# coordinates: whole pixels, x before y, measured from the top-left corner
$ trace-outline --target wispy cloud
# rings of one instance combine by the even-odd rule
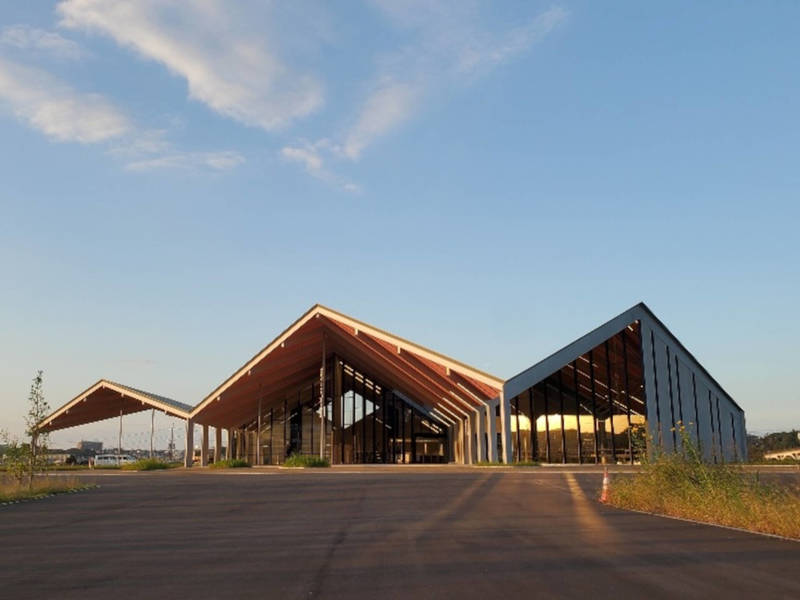
[[[162,169],[181,169],[223,171],[232,169],[244,162],[244,157],[233,151],[198,152],[178,150],[167,138],[167,132],[163,130],[140,130],[124,112],[101,94],[79,92],[46,71],[0,58],[0,107],[54,141],[87,144],[103,144],[109,154],[122,160],[126,170],[143,171]]]
[[[500,66],[523,54],[567,19],[568,13],[558,5],[538,14],[522,25],[501,30],[486,30],[477,4],[466,0],[437,2],[430,0],[373,0],[373,4],[386,19],[406,37],[407,42],[393,51],[376,58],[376,71],[371,84],[365,86],[364,98],[340,135],[333,141],[326,137],[315,143],[306,142],[281,149],[283,156],[303,164],[309,174],[321,179],[330,178],[331,172],[328,163],[344,158],[353,161],[359,160],[366,149],[380,139],[396,130],[423,110],[431,98],[466,86]]]
[[[482,28],[482,20],[477,4],[462,0],[455,2],[432,2],[421,0],[373,0],[373,4],[397,27],[405,31],[410,37],[410,43],[378,60],[376,82],[359,111],[354,123],[345,136],[344,155],[353,160],[358,159],[365,148],[422,110],[432,95],[470,83],[480,76],[526,52],[529,48],[566,20],[568,13],[558,6],[551,7],[521,26],[501,31],[488,31]]]
[[[204,103],[216,112],[245,124],[271,130],[286,126],[295,119],[309,114],[321,106],[323,99],[322,87],[314,77],[292,70],[266,42],[264,34],[248,24],[246,19],[231,17],[238,11],[224,0],[185,0],[179,3],[166,3],[160,0],[139,0],[133,3],[122,0],[64,0],[57,7],[63,26],[97,32],[110,36],[119,44],[133,49],[142,56],[165,65],[168,69],[186,80],[190,97]]]
[[[313,143],[304,140],[293,146],[286,146],[281,149],[281,154],[284,159],[303,165],[307,173],[316,178],[350,193],[360,193],[362,190],[361,186],[342,177],[326,168],[322,152],[332,152],[341,153],[340,149],[332,147],[330,140],[323,139]]]
[[[343,155],[353,160],[358,159],[365,148],[377,138],[390,132],[412,116],[417,109],[417,105],[424,91],[422,86],[414,83],[400,82],[389,78],[379,83],[363,104],[355,123],[346,135],[342,148]]]
[[[132,126],[128,118],[108,100],[100,94],[79,92],[43,70],[26,66],[0,58],[0,105],[15,116],[52,139],[61,142],[95,143],[121,137],[131,132]]]
[[[203,170],[224,171],[232,169],[245,162],[244,157],[237,152],[229,151],[221,152],[174,152],[139,160],[132,160],[125,165],[125,170],[141,172],[166,169],[173,170]]]
[[[47,31],[25,25],[19,24],[0,28],[0,45],[8,46],[31,52],[39,52],[48,54],[57,58],[74,60],[82,58],[88,54],[74,41],[66,38],[55,32]]]

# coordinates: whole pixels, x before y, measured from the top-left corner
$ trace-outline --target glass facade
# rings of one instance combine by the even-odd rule
[[[320,408],[319,378],[309,381],[262,409],[260,432],[256,421],[252,425],[252,436],[261,447],[261,463],[266,464],[281,464],[292,454],[320,456],[321,435],[325,443],[324,455],[334,464],[383,463],[449,463],[449,450],[446,428],[431,418],[412,400],[397,391],[391,390],[340,358],[334,358],[326,364],[326,403]],[[244,451],[251,461],[258,462],[255,446]]]
[[[513,455],[515,461],[536,461],[552,463],[596,463],[605,460],[612,463],[636,462],[644,449],[644,428],[646,417],[640,325],[637,321],[510,400]]]

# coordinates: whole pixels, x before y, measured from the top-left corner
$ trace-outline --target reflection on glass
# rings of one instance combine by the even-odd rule
[[[515,461],[536,459],[542,462],[599,462],[626,463],[638,461],[644,448],[637,431],[646,423],[646,414],[639,323],[635,322],[511,400],[511,435]]]

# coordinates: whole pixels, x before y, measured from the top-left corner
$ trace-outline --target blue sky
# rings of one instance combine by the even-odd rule
[[[0,426],[20,433],[30,379],[42,368],[48,401],[56,407],[103,376],[194,404],[312,304],[320,302],[507,378],[643,299],[745,408],[750,431],[800,428],[800,392],[795,384],[800,286],[798,183],[798,5],[793,3],[475,2],[236,3],[211,0],[185,2],[68,0],[61,2],[5,3],[0,14]],[[109,422],[55,434],[54,443],[68,444],[84,436],[115,440],[117,423]],[[149,419],[131,416],[125,430],[136,436]],[[161,419],[161,441],[170,423]]]

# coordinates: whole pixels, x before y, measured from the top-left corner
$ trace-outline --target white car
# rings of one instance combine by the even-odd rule
[[[94,467],[111,466],[119,466],[124,464],[128,464],[136,462],[136,460],[133,456],[126,454],[101,454],[94,457]]]

